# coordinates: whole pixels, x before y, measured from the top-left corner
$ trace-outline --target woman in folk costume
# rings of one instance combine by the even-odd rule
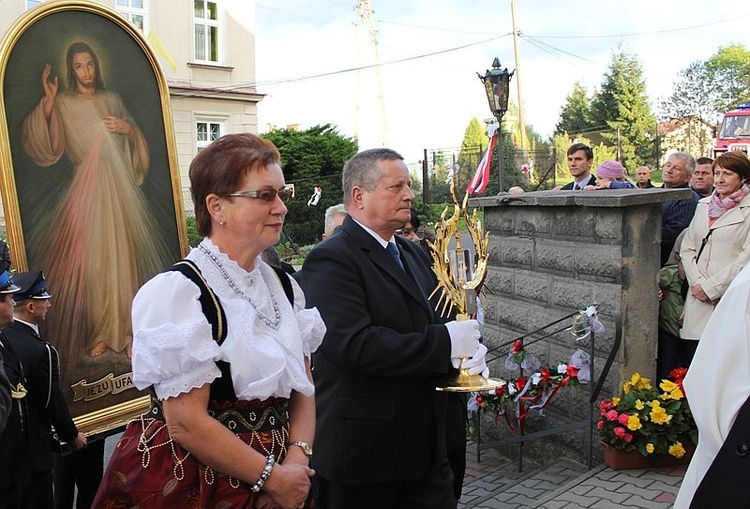
[[[265,248],[278,242],[287,210],[284,204],[292,195],[292,189],[285,185],[278,151],[270,142],[249,133],[224,136],[199,153],[190,166],[190,179],[198,229],[205,239],[183,261],[146,283],[135,297],[132,312],[134,330],[133,379],[138,389],[153,389],[152,409],[130,424],[116,447],[93,507],[244,507],[297,509],[302,506],[309,495],[311,471],[309,464],[315,428],[314,388],[308,359],[325,335],[325,327],[316,309],[305,310],[304,297],[298,285],[283,272],[264,263],[260,257]]]

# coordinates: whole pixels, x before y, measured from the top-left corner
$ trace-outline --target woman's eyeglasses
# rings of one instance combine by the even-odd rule
[[[294,197],[294,185],[286,185],[280,189],[266,188],[265,189],[237,191],[226,195],[229,197],[245,197],[257,199],[267,202],[273,202],[277,196],[285,203]]]

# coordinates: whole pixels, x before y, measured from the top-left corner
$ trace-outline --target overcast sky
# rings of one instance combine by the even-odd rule
[[[336,125],[344,136],[359,136],[361,150],[385,144],[401,152],[410,163],[422,158],[422,149],[459,147],[466,127],[474,116],[481,120],[491,116],[477,72],[484,73],[496,55],[507,68],[515,70],[510,0],[372,0],[380,69],[351,70],[375,62],[369,38],[360,46],[360,22],[355,0],[256,0],[256,66],[258,91],[267,95],[259,105],[259,132],[267,132],[267,125],[301,124],[302,129],[327,122]],[[565,99],[576,81],[584,82],[590,92],[599,86],[618,43],[641,61],[655,114],[659,97],[668,96],[679,71],[698,59],[705,60],[722,46],[737,42],[750,46],[750,7],[737,0],[632,0],[628,2],[604,0],[517,0],[517,25],[522,35],[519,42],[520,70],[511,83],[511,99],[517,102],[516,79],[521,78],[527,122],[545,137],[551,135]]]

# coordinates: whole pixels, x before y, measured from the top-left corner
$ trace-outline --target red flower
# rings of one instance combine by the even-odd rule
[[[569,364],[567,367],[567,374],[571,376],[572,377],[577,377],[580,370],[579,368]]]
[[[605,415],[605,418],[609,421],[616,421],[618,418],[618,414],[616,410],[612,409],[613,410],[609,410]]]
[[[599,407],[600,409],[601,414],[603,415],[609,410],[613,407],[611,400],[605,399],[603,399],[600,403]]]
[[[683,379],[684,379],[687,373],[687,368],[681,368],[676,368],[670,371],[668,377],[674,381],[676,383],[677,383]]]
[[[516,381],[516,385],[519,392],[522,391],[525,386],[527,382],[527,378],[525,377],[521,377]]]
[[[495,389],[496,396],[500,397],[504,394],[506,389],[506,385],[501,385]]]
[[[627,426],[628,422],[629,416],[627,413],[623,413],[618,416],[618,422],[624,426]]]
[[[687,373],[687,368],[675,368],[669,372],[668,378],[674,381],[679,387],[683,394],[687,394],[686,393],[683,386],[683,382],[685,377]]]
[[[545,368],[541,371],[541,381],[548,382],[550,381],[551,375],[549,369]]]
[[[475,399],[478,404],[481,405],[483,402],[483,397],[481,395],[477,395]]]
[[[613,431],[615,435],[619,438],[624,439],[624,438],[627,433],[625,429],[626,428],[624,428],[620,426],[616,426]]]
[[[629,433],[626,433],[624,437],[625,442],[627,443],[631,443],[633,439],[633,435]]]
[[[524,348],[523,347],[523,341],[520,339],[516,340],[515,340],[512,346],[511,351],[512,354],[518,354],[522,352]]]
[[[605,422],[601,420],[597,422],[597,428],[598,430],[602,430],[604,428],[605,424]]]

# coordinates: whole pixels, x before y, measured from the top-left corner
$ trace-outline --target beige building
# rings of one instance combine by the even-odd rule
[[[189,163],[199,150],[221,135],[232,132],[258,132],[257,119],[257,105],[263,96],[255,91],[255,0],[95,0],[118,11],[143,33],[157,56],[169,84],[175,139],[182,183],[184,204],[190,214],[192,206],[189,196],[187,174]],[[24,12],[41,4],[58,0],[5,0],[0,3],[0,30],[3,34]]]
[[[697,116],[693,116],[677,119],[672,119],[658,124],[658,133],[660,137],[660,151],[662,155],[672,151],[681,151],[689,153],[697,158],[711,156],[711,150],[715,143],[714,132],[714,127]],[[666,163],[666,157],[661,160]]]

